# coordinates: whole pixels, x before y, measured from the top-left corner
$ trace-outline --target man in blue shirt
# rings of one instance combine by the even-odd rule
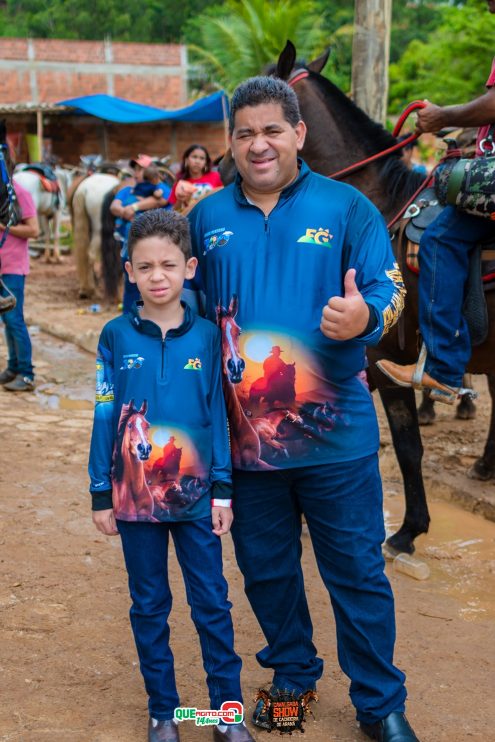
[[[312,626],[305,595],[301,562],[301,513],[306,518],[320,572],[334,604],[340,666],[351,679],[350,693],[362,729],[370,738],[386,742],[418,741],[404,716],[404,674],[393,665],[395,630],[393,597],[384,569],[381,545],[384,538],[381,483],[377,457],[379,442],[376,416],[365,378],[365,345],[376,343],[397,319],[403,306],[404,286],[392,254],[385,225],[375,207],[354,188],[314,174],[297,156],[304,143],[306,131],[294,92],[285,82],[261,76],[240,84],[232,99],[230,121],[231,147],[239,175],[235,183],[198,204],[190,214],[193,250],[198,259],[206,300],[206,315],[221,327],[225,395],[230,422],[235,498],[233,534],[237,559],[245,580],[246,593],[268,643],[256,656],[262,666],[273,670],[273,687],[301,694],[314,689],[324,669],[312,640]],[[254,712],[254,724],[268,728],[266,708],[261,701]],[[284,357],[267,383],[266,365],[281,351]]]

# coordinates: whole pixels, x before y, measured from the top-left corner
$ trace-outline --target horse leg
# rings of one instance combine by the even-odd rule
[[[470,395],[463,395],[456,409],[456,418],[464,420],[473,419],[476,417],[476,406]],[[463,380],[463,386],[466,388],[472,388],[472,381],[471,374],[465,374]]]
[[[53,258],[56,263],[61,263],[60,250],[60,221],[61,213],[60,209],[55,209],[53,216]]]
[[[424,392],[422,394],[422,400],[420,405],[418,409],[418,419],[419,425],[428,425],[432,424],[436,416],[434,405],[434,401],[430,397],[428,393]]]
[[[483,454],[468,471],[468,476],[473,479],[485,481],[495,476],[495,372],[487,373],[488,383],[491,401],[491,416],[488,437]]]
[[[44,262],[49,263],[51,262],[51,257],[50,234],[50,227],[48,217],[44,214],[40,214],[39,217],[40,224],[44,235],[45,242],[45,246],[43,258]]]
[[[405,501],[406,507],[403,524],[397,532],[387,539],[388,546],[395,551],[399,552],[414,553],[414,540],[417,536],[428,531],[430,519],[425,494],[421,465],[423,453],[423,448],[419,430],[419,426],[414,391],[409,388],[397,388],[378,389],[383,403],[389,424],[395,451],[404,482]]]

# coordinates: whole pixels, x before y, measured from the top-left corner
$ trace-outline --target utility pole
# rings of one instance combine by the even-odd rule
[[[361,108],[374,120],[384,124],[386,119],[388,96],[388,77],[392,0],[355,0],[354,33],[352,55],[352,82],[351,95],[354,102]]]

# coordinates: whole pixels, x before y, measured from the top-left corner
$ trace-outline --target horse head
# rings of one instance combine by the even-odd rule
[[[221,331],[222,339],[222,354],[224,365],[225,376],[230,383],[235,384],[242,382],[242,377],[245,367],[245,360],[240,356],[239,345],[239,340],[241,329],[234,320],[238,310],[238,297],[234,294],[231,299],[228,311],[222,306],[220,300],[216,308],[216,322]]]
[[[139,411],[134,406],[134,401],[132,398],[128,405],[123,405],[121,419],[122,423],[126,427],[123,432],[122,450],[126,450],[133,456],[140,461],[144,461],[148,460],[152,450],[152,446],[148,439],[148,433],[150,425],[145,416],[148,409],[147,400],[144,400]],[[122,415],[125,415],[123,420]]]

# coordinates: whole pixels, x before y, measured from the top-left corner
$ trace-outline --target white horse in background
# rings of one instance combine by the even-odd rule
[[[61,190],[57,193],[49,192],[44,189],[38,172],[30,170],[21,170],[14,173],[13,178],[14,182],[19,184],[31,194],[36,208],[40,225],[45,237],[45,245],[44,258],[45,262],[51,262],[52,254],[54,262],[60,263],[60,227],[62,211],[67,201],[67,193],[73,178],[74,170],[65,169],[57,166],[54,170]],[[53,236],[53,247],[51,247],[51,232]]]
[[[82,181],[76,188],[73,195],[71,205],[72,209],[73,241],[79,287],[79,298],[89,298],[94,295],[96,287],[96,276],[99,271],[101,259],[101,235],[102,221],[101,216],[103,200],[110,191],[116,188],[120,181],[116,176],[104,173],[95,173]]]

